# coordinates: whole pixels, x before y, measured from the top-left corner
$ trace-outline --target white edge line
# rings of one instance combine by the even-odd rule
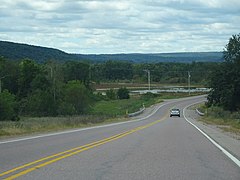
[[[219,149],[228,157],[239,167],[240,167],[240,161],[234,156],[219,144],[209,136],[193,123],[189,121],[185,115],[185,110],[189,107],[196,104],[203,102],[205,101],[198,101],[200,102],[196,102],[187,106],[183,109],[183,115],[186,121],[194,127],[201,133],[213,144]]]
[[[115,126],[117,125],[131,123],[140,121],[144,120],[148,118],[154,114],[162,107],[173,102],[177,102],[183,100],[192,99],[206,96],[204,95],[199,95],[201,96],[196,96],[183,98],[175,100],[171,100],[163,104],[162,104],[152,112],[152,113],[145,117],[139,119],[126,121],[124,122],[115,123],[104,125],[92,127],[84,128],[73,130],[65,131],[54,133],[47,134],[35,136],[23,138],[16,139],[4,141],[0,141],[0,145],[10,143],[23,141],[28,140],[36,139],[40,138],[53,136],[58,135],[83,131],[94,129],[96,129],[106,127]]]
[[[5,141],[0,142],[0,145],[3,144],[11,143],[16,142],[28,140],[36,139],[44,137],[54,136],[56,135],[60,135],[64,134],[77,132],[84,131],[92,129],[96,129],[106,127],[114,126],[122,124],[131,123],[141,121],[148,118],[154,114],[162,107],[168,104],[173,102],[168,102],[166,103],[165,103],[161,105],[152,112],[152,113],[145,117],[139,119],[126,121],[124,122],[115,123],[104,125],[92,127],[84,128],[73,130],[65,131],[61,132],[53,133],[42,135],[35,136],[23,138],[11,140]]]

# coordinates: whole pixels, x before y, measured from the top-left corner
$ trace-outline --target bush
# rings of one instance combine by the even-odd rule
[[[158,94],[154,94],[150,92],[146,92],[148,93],[142,95],[141,98],[141,99],[146,100],[160,96]]]
[[[27,97],[26,106],[24,109],[24,112],[31,115],[37,116],[41,116],[56,115],[56,109],[53,97],[53,95],[47,91],[38,90],[32,93]]]
[[[58,114],[61,115],[72,115],[77,114],[77,112],[73,105],[69,103],[63,102],[61,102],[59,107],[58,110]]]
[[[114,90],[112,89],[106,91],[106,96],[111,100],[115,100],[116,98],[116,94]]]
[[[128,89],[126,88],[121,88],[117,91],[117,95],[119,99],[129,99],[130,98]]]
[[[17,104],[15,100],[15,96],[7,91],[8,90],[4,90],[1,94],[0,92],[0,121],[5,120],[15,120],[19,119],[17,117],[17,113],[16,106]]]
[[[78,114],[80,114],[86,111],[89,107],[91,103],[91,97],[90,92],[81,82],[77,81],[69,81],[66,85],[64,89],[64,101],[65,105],[69,104],[73,107],[71,107],[71,112],[77,111],[75,112]]]

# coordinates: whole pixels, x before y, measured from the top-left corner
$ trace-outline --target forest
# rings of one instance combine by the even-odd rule
[[[71,115],[88,114],[93,104],[98,101],[110,99],[114,97],[119,99],[130,98],[126,95],[129,91],[125,87],[119,89],[118,95],[114,95],[112,90],[108,91],[106,96],[95,93],[94,84],[118,82],[133,83],[147,83],[147,77],[146,70],[151,71],[151,82],[172,85],[187,85],[188,73],[191,73],[191,84],[199,86],[209,87],[212,89],[208,96],[208,106],[219,106],[231,111],[236,111],[240,109],[240,34],[231,37],[224,51],[224,62],[220,63],[201,62],[183,63],[168,63],[164,62],[156,63],[136,63],[125,61],[115,61],[111,60],[100,63],[95,63],[87,61],[56,61],[50,60],[43,63],[39,63],[32,59],[24,59],[17,61],[0,57],[0,120],[19,120],[19,116],[52,116]]]
[[[125,61],[137,63],[148,63],[169,62],[175,62],[190,63],[194,61],[197,62],[222,62],[223,60],[222,56],[222,52],[191,52],[169,53],[129,53],[123,54],[125,53],[119,54],[75,54],[67,53],[58,49],[44,47],[17,43],[5,41],[0,41],[0,55],[8,59],[13,60],[21,60],[26,58],[31,59],[39,63],[43,63],[49,60],[54,60],[59,62],[63,62],[71,60],[74,61],[88,61],[96,63],[101,63],[110,60]]]
[[[0,60],[0,79],[1,85],[0,89],[1,93],[0,96],[1,120],[17,120],[19,116],[49,116],[68,115],[87,114],[92,104],[99,100],[107,98],[95,93],[94,84],[98,84],[111,82],[142,83],[147,83],[147,75],[144,70],[150,70],[152,83],[181,84],[186,84],[189,70],[191,73],[192,84],[207,86],[208,78],[209,73],[218,67],[219,63],[204,63],[200,62],[186,63],[147,63],[139,64],[123,61],[107,61],[103,63],[95,63],[71,61],[62,62],[48,61],[45,63],[38,63],[34,60],[26,59],[15,61],[9,60],[2,57]],[[111,99],[111,93],[107,93]]]

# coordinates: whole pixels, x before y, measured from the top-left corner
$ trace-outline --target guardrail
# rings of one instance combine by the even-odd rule
[[[143,108],[142,108],[138,111],[133,113],[129,113],[128,116],[129,117],[133,117],[138,115],[144,112],[145,108],[144,106]]]
[[[196,111],[200,116],[204,116],[206,114],[201,112],[200,112],[196,107]]]

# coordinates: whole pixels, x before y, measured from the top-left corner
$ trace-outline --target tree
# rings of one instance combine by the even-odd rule
[[[130,98],[129,94],[129,90],[128,89],[124,87],[125,88],[122,88],[118,89],[117,94],[118,98],[121,99],[129,99]]]
[[[128,62],[116,61],[108,61],[104,63],[105,67],[104,65],[105,73],[105,75],[106,79],[113,80],[119,80],[132,79],[133,75],[133,67],[132,63]]]
[[[0,58],[0,81],[2,86],[1,90],[6,89],[11,93],[16,94],[18,91],[18,78],[19,76],[18,65],[17,63],[13,61],[9,61],[1,57]]]
[[[43,68],[47,75],[46,74],[47,79],[49,82],[49,88],[51,92],[53,98],[55,103],[61,96],[61,90],[64,84],[64,78],[63,65],[55,61],[51,60],[50,60],[45,63]]]
[[[8,90],[4,90],[1,94],[0,92],[0,121],[5,120],[16,120],[17,116],[16,103],[15,96],[7,91]]]
[[[79,81],[69,81],[66,85],[64,89],[64,95],[63,101],[65,106],[70,105],[71,109],[71,113],[80,114],[86,111],[89,107],[91,103],[90,93],[88,89]],[[64,108],[66,107],[62,106],[60,107]]]
[[[87,87],[89,87],[89,71],[90,67],[89,64],[83,63],[81,62],[69,61],[64,64],[64,69],[65,81],[77,80],[81,82]]]
[[[224,109],[232,111],[236,111],[236,110],[240,109],[240,34],[238,35],[234,35],[230,38],[225,50],[224,49],[224,54],[225,62],[214,72],[212,74],[210,81],[210,85],[212,89],[208,97],[208,105],[213,105],[222,106]]]
[[[234,35],[230,38],[228,43],[225,48],[223,54],[224,52],[224,58],[226,62],[235,63],[239,65],[240,65],[240,32],[238,35]]]
[[[50,92],[49,94],[49,91],[39,89],[35,91],[28,95],[25,107],[24,108],[24,113],[29,115],[38,116],[49,116],[49,115],[53,116],[57,115],[57,111],[56,102],[55,104],[52,96]]]
[[[24,59],[26,60],[21,61],[19,65],[19,77],[18,81],[19,87],[19,95],[22,99],[22,97],[26,97],[31,91],[31,84],[34,79],[40,71],[40,66],[33,61],[28,59]]]

